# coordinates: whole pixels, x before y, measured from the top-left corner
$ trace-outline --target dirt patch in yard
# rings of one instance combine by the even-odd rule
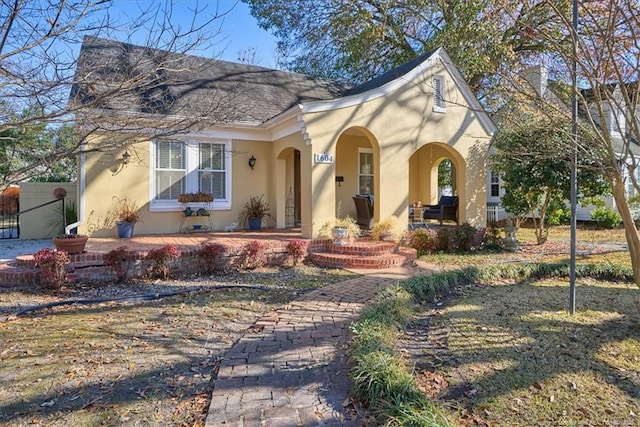
[[[0,424],[13,425],[203,425],[217,367],[225,353],[263,315],[296,298],[303,293],[323,285],[354,277],[342,271],[300,267],[278,270],[272,269],[222,276],[151,282],[133,282],[120,285],[103,283],[74,285],[54,294],[47,294],[31,288],[0,289],[0,372]],[[131,298],[115,302],[64,305],[32,311],[20,316],[14,315],[28,307],[68,300],[80,300],[97,298]],[[175,296],[148,300],[133,298],[142,295],[149,296],[174,292]]]

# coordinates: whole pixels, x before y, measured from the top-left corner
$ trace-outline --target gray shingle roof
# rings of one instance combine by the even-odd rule
[[[93,37],[85,37],[81,49],[76,76],[76,83],[72,91],[72,99],[85,104],[90,103],[102,108],[147,113],[174,114],[189,117],[206,117],[217,123],[234,122],[261,123],[306,100],[326,100],[341,97],[348,86],[337,82],[294,73],[279,71],[261,67],[157,50]]]
[[[384,85],[405,75],[430,57],[435,51],[431,51],[423,54],[379,76],[353,88],[348,90],[344,94],[345,96],[359,94]]]
[[[75,83],[72,90],[71,101],[102,108],[135,113],[169,114],[183,117],[207,119],[211,124],[238,123],[256,124],[265,122],[301,102],[319,100],[328,100],[361,93],[381,86],[403,76],[431,56],[434,52],[428,52],[377,77],[356,87],[335,81],[295,73],[171,52],[93,37],[85,37],[81,48]]]

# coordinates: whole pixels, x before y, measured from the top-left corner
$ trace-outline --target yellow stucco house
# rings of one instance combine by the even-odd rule
[[[237,220],[240,210],[250,196],[263,195],[271,206],[271,216],[264,225],[280,228],[300,226],[302,237],[314,237],[324,223],[333,219],[339,206],[341,216],[356,216],[352,195],[369,192],[374,198],[374,222],[393,215],[407,223],[410,202],[437,203],[438,195],[437,169],[442,160],[450,159],[455,169],[453,192],[459,197],[458,220],[482,227],[486,222],[486,155],[495,127],[443,49],[423,55],[360,86],[350,87],[335,82],[253,66],[184,55],[177,55],[97,38],[86,38],[80,54],[77,83],[71,100],[90,107],[78,118],[86,138],[86,154],[81,155],[78,187],[80,232],[100,236],[116,236],[109,220],[117,199],[128,198],[138,204],[142,221],[136,225],[136,235],[178,232],[184,206],[176,200],[180,193],[201,191],[215,195],[210,208],[214,229],[221,230]],[[133,86],[107,101],[99,101],[100,95],[121,83],[135,59],[136,66],[151,58],[142,69],[146,70],[135,91]],[[135,128],[123,123],[134,117],[143,117],[146,125]],[[164,65],[153,68],[162,53]],[[167,66],[167,58],[175,60],[175,67]],[[193,126],[177,128],[191,119]],[[116,139],[118,144],[105,144]]]

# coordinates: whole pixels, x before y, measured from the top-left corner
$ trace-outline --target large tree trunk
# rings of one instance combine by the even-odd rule
[[[624,180],[615,177],[610,179],[613,197],[616,203],[619,212],[623,220],[623,224],[625,229],[625,234],[630,254],[634,280],[635,284],[640,286],[640,237],[631,213],[625,194]]]

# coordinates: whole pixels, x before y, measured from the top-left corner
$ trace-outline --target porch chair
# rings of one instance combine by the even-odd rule
[[[438,220],[442,224],[444,220],[448,220],[455,221],[458,225],[458,217],[457,213],[458,207],[458,196],[441,196],[437,205],[425,205],[423,216],[423,220],[432,219]]]
[[[373,224],[373,204],[370,197],[365,195],[354,195],[353,198],[356,209],[357,218],[356,222],[360,227],[362,229],[370,229]]]

